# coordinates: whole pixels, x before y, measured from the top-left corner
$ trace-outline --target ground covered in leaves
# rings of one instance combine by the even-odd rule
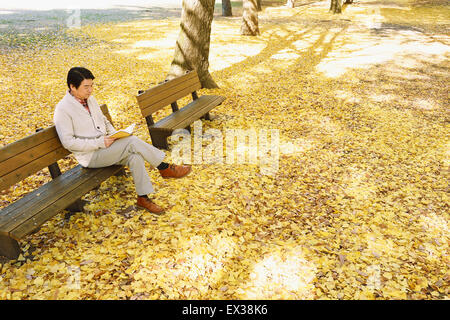
[[[449,157],[448,127],[449,39],[449,7],[437,2],[413,3],[403,0],[388,2],[356,1],[340,15],[328,14],[328,1],[299,2],[295,9],[273,6],[260,13],[261,36],[251,38],[239,36],[240,17],[215,18],[212,28],[210,70],[220,89],[201,90],[201,94],[220,94],[228,99],[213,111],[214,120],[202,122],[203,130],[256,129],[279,130],[280,155],[276,172],[263,173],[259,164],[194,164],[192,174],[178,181],[164,180],[149,168],[156,189],[155,202],[167,208],[167,214],[157,218],[135,207],[135,195],[131,175],[113,177],[83,198],[90,201],[85,213],[77,213],[67,221],[61,213],[42,226],[41,230],[20,241],[25,253],[16,261],[4,261],[0,268],[0,299],[448,299],[449,265],[448,173]],[[68,68],[81,65],[94,71],[97,101],[108,105],[117,128],[138,123],[136,135],[150,142],[144,119],[140,115],[134,94],[163,80],[170,64],[179,27],[178,17],[83,25],[81,29],[64,30],[47,42],[23,39],[16,45],[3,37],[0,58],[1,145],[5,145],[52,124],[53,108],[64,94]],[[2,208],[50,178],[45,170],[0,194]],[[61,167],[70,168],[76,162],[69,156]],[[203,143],[209,145],[206,134]]]

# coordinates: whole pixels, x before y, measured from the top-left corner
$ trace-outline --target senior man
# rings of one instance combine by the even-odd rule
[[[145,166],[145,161],[158,170],[163,178],[180,178],[186,175],[191,171],[191,167],[186,165],[176,165],[163,162],[165,156],[164,152],[134,136],[117,139],[108,136],[117,131],[103,114],[96,100],[92,95],[94,75],[88,69],[81,67],[74,67],[69,70],[67,77],[68,90],[62,100],[57,104],[54,114],[54,121],[57,133],[63,146],[72,153],[81,166],[88,168],[96,168],[110,166],[115,164],[128,166],[133,178],[137,195],[137,206],[155,214],[164,214],[164,209],[153,202],[148,196],[155,192]]]

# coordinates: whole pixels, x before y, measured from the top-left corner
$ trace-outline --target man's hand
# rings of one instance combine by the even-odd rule
[[[117,139],[115,138],[104,136],[104,140],[106,148],[107,148]]]

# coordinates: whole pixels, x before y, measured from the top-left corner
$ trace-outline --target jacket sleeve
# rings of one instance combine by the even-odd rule
[[[74,134],[72,119],[67,113],[62,110],[56,110],[54,116],[54,121],[57,133],[62,144],[64,148],[72,152],[89,152],[97,150],[101,148],[106,148],[104,140],[104,135],[97,138],[88,138],[76,137]]]

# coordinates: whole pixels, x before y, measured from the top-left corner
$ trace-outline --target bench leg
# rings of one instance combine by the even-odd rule
[[[203,116],[200,118],[202,119],[210,121],[211,119],[209,112],[207,113]]]
[[[11,238],[4,235],[0,235],[0,255],[6,256],[7,258],[12,259],[17,259],[21,253],[21,250],[19,245],[17,241],[16,240]]]
[[[69,220],[71,216],[75,214],[77,212],[83,212],[84,210],[84,205],[85,205],[90,202],[85,200],[79,199],[78,200],[66,208],[64,209],[70,212],[65,214],[64,218],[66,219],[64,220]]]
[[[170,136],[170,135],[164,132],[162,132],[154,131],[150,133],[151,135],[152,145],[157,148],[161,149],[165,149],[167,150],[169,148],[167,140],[167,137]]]
[[[82,212],[84,209],[84,204],[85,206],[88,202],[88,201],[80,199],[79,199],[65,209],[69,211],[70,212]]]
[[[126,176],[126,173],[125,168],[123,168],[114,175],[119,177],[122,176]]]

